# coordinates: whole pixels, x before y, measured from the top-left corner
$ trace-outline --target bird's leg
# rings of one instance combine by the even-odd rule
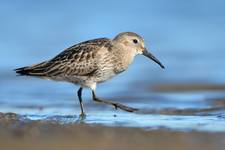
[[[82,88],[81,86],[77,92],[78,98],[79,98],[79,102],[81,110],[80,118],[81,116],[82,118],[85,117],[84,108],[83,110],[82,96]]]
[[[92,90],[92,92],[93,100],[97,102],[108,104],[114,106],[116,110],[118,108],[123,110],[126,111],[131,112],[138,111],[138,109],[130,107],[127,106],[116,102],[109,101],[103,100],[97,97],[95,93],[96,92]]]

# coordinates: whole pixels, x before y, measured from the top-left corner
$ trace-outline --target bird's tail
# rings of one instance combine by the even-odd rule
[[[23,76],[23,75],[32,76],[36,76],[40,77],[45,76],[45,71],[46,73],[45,69],[46,71],[46,66],[47,62],[44,62],[30,66],[19,68],[18,68],[13,71],[16,71],[16,73]]]

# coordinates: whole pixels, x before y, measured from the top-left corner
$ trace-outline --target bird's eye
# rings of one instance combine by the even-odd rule
[[[136,44],[138,43],[138,40],[137,39],[133,39],[133,43]]]

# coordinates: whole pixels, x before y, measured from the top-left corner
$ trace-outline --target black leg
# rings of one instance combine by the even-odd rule
[[[97,102],[99,102],[111,105],[115,107],[116,110],[118,108],[123,110],[126,111],[131,112],[138,111],[138,109],[126,106],[122,104],[110,101],[103,100],[98,98],[97,97],[94,91],[92,91],[93,100]]]
[[[80,117],[81,116],[85,116],[84,110],[83,109],[82,96],[82,87],[80,87],[78,91],[77,92],[77,93],[79,100],[81,111]]]

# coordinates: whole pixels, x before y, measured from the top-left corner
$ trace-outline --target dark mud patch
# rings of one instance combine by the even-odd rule
[[[221,107],[223,106],[217,106],[219,107],[207,108],[196,108],[182,109],[172,108],[156,109],[143,109],[137,112],[137,113],[142,114],[154,114],[171,115],[182,115],[180,116],[186,115],[184,116],[190,115],[188,116],[195,115],[201,116],[210,115],[214,115],[216,114],[212,114],[210,113],[223,111],[225,110],[225,106]]]
[[[192,84],[186,83],[182,84],[166,84],[156,85],[151,88],[152,89],[155,91],[160,92],[186,92],[203,91],[225,91],[225,85],[215,84],[198,84],[190,83]]]

